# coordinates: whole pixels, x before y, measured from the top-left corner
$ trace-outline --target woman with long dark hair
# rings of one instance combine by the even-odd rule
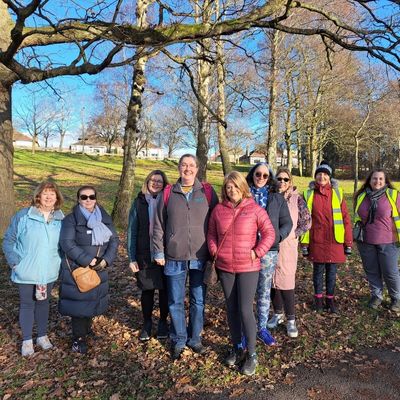
[[[388,175],[383,169],[374,169],[369,173],[361,187],[355,194],[354,201],[355,222],[361,221],[364,233],[362,241],[357,241],[357,245],[369,284],[371,296],[368,306],[374,309],[378,309],[383,299],[383,284],[385,281],[391,300],[390,309],[395,312],[400,312],[400,275],[398,266],[399,250],[397,246],[400,239],[400,220],[399,216],[400,202],[399,194],[392,184]]]

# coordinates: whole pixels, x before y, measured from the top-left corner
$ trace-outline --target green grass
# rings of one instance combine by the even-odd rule
[[[339,267],[337,290],[340,315],[317,314],[312,311],[312,293],[311,264],[301,259],[299,263],[296,292],[296,310],[299,335],[298,339],[288,339],[283,325],[275,333],[279,346],[267,349],[258,344],[259,364],[256,376],[249,378],[241,376],[237,371],[224,368],[221,362],[230,341],[224,308],[224,299],[219,284],[208,291],[206,311],[207,324],[204,333],[204,342],[210,349],[207,359],[185,350],[182,360],[170,363],[168,344],[153,339],[143,344],[138,339],[141,324],[140,293],[133,275],[129,272],[124,244],[125,232],[120,232],[122,242],[117,260],[110,274],[111,303],[107,314],[95,319],[94,330],[102,339],[91,343],[88,356],[73,355],[70,350],[70,320],[57,314],[57,287],[54,291],[50,315],[49,334],[56,347],[53,351],[36,353],[32,359],[22,359],[19,354],[20,332],[18,321],[18,291],[10,282],[8,268],[1,256],[0,283],[0,362],[2,372],[0,376],[0,398],[10,394],[12,399],[72,398],[107,399],[117,393],[120,399],[204,398],[213,394],[226,398],[243,389],[243,395],[280,381],[291,367],[299,363],[314,365],[328,364],[364,346],[397,346],[400,335],[400,323],[398,317],[383,307],[379,312],[368,310],[366,306],[369,292],[362,267],[356,253],[343,265]],[[98,187],[101,201],[110,212],[117,189],[122,161],[120,157],[94,157],[77,154],[37,152],[34,156],[28,151],[15,151],[15,186],[18,208],[28,204],[34,188],[42,179],[55,178],[66,198],[65,212],[74,204],[76,191],[81,184],[92,184]],[[172,182],[177,178],[177,164],[171,161],[157,162],[139,160],[137,164],[135,190],[139,190],[145,176],[153,169],[163,169]],[[207,178],[219,192],[223,177],[220,166],[214,164]],[[347,200],[351,198],[353,181],[341,181]],[[300,191],[306,188],[311,178],[294,177]],[[245,174],[250,166],[237,166],[238,170]]]

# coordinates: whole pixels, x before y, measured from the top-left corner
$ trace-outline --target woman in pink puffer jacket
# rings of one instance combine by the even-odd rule
[[[233,344],[233,348],[225,360],[225,364],[229,366],[239,365],[244,361],[240,371],[246,375],[254,375],[257,362],[255,350],[256,336],[256,322],[253,309],[253,302],[255,295],[260,267],[260,258],[266,254],[275,240],[275,231],[265,210],[256,204],[251,195],[245,179],[239,172],[233,171],[225,177],[222,189],[222,202],[214,208],[209,221],[207,240],[209,249],[212,256],[218,252],[216,266],[226,300],[228,322]],[[241,344],[242,328],[247,341],[248,354],[245,354]]]

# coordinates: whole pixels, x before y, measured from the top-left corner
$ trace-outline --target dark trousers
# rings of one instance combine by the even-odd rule
[[[284,309],[285,315],[286,313],[287,320],[295,320],[295,293],[294,289],[288,290],[284,290],[272,288],[271,293],[271,297],[275,314],[282,314]]]
[[[329,263],[313,263],[313,281],[315,294],[318,295],[323,293],[323,289],[324,273],[325,272],[326,295],[333,296],[335,290],[336,280],[337,264]]]
[[[71,319],[73,339],[84,338],[90,333],[91,329],[92,321],[92,317],[72,317]]]
[[[141,296],[141,303],[143,316],[144,320],[151,320],[154,306],[154,300],[155,290],[143,290]],[[166,290],[159,290],[159,300],[160,316],[160,320],[166,320],[168,315],[168,298]]]
[[[228,324],[233,344],[236,345],[241,343],[242,327],[247,341],[249,354],[254,354],[255,352],[257,327],[254,313],[253,304],[257,287],[259,275],[259,271],[234,274],[218,270],[218,274],[221,282],[226,302]]]
[[[36,285],[32,284],[17,284],[19,291],[20,302],[19,315],[19,321],[22,332],[22,340],[28,340],[32,339],[32,334],[34,322],[36,321],[38,337],[47,336],[47,331],[49,312],[49,301],[52,288],[55,283],[49,283],[47,286],[47,300],[36,300],[35,293]]]

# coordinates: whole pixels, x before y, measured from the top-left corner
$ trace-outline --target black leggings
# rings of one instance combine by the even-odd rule
[[[71,319],[73,340],[74,339],[75,340],[79,338],[84,338],[90,333],[91,329],[92,321],[92,317],[72,317]]]
[[[151,290],[143,290],[141,296],[141,303],[143,315],[144,320],[151,320],[154,304],[154,299],[155,289]],[[166,320],[168,315],[168,303],[167,290],[159,290],[159,300],[160,316],[160,320]]]
[[[289,290],[285,290],[277,289],[272,288],[271,293],[271,297],[275,314],[282,314],[284,309],[285,315],[286,313],[287,320],[295,320],[295,293],[294,289]]]
[[[242,327],[246,338],[249,354],[254,354],[256,345],[256,335],[257,329],[253,306],[259,275],[258,271],[234,274],[218,270],[218,274],[221,282],[226,302],[228,324],[233,344],[236,345],[241,343]]]

